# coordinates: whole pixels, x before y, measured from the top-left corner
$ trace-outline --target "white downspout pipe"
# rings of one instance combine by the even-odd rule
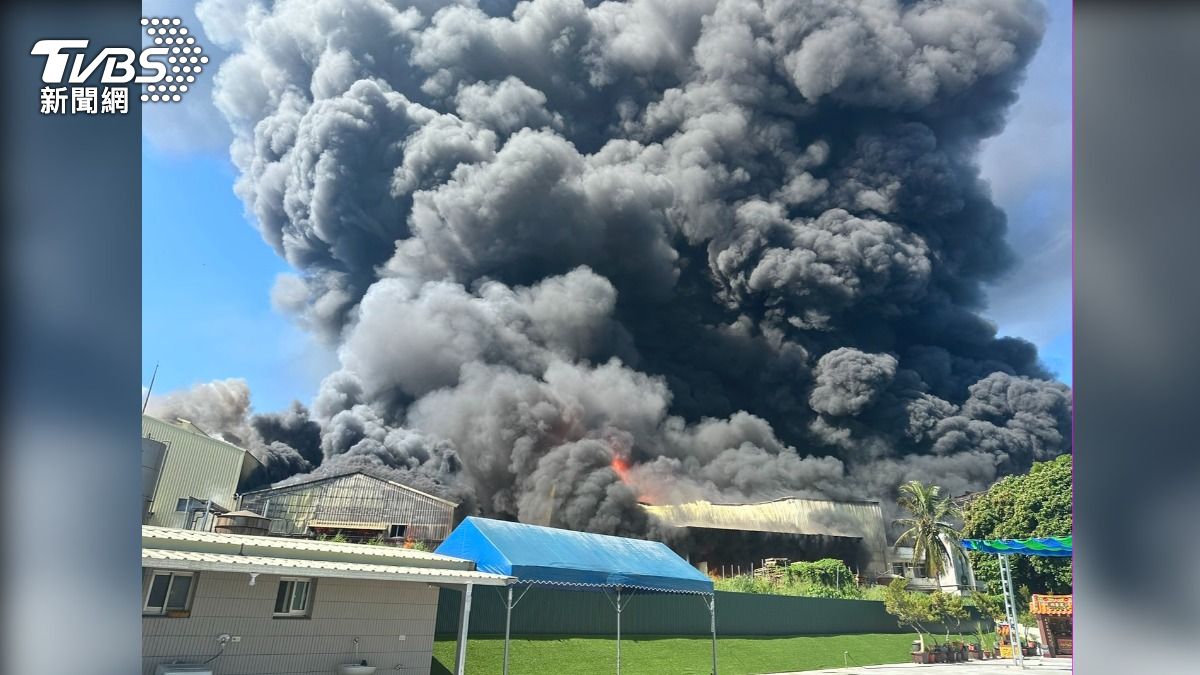
[[[473,584],[467,583],[463,589],[460,610],[460,619],[455,670],[456,675],[465,675],[465,670],[469,629],[469,621]]]

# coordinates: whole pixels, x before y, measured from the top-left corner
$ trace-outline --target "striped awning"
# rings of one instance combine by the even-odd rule
[[[969,551],[998,554],[1014,554],[1041,557],[1071,557],[1073,549],[1072,535],[1061,537],[1050,537],[1019,539],[964,539],[961,543],[963,548]]]

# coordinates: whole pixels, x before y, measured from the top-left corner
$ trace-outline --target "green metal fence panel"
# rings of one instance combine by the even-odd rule
[[[909,632],[885,611],[883,602],[717,592],[717,626],[719,635],[802,635]],[[616,622],[611,593],[570,591],[535,586],[520,601],[511,615],[513,635],[607,635],[615,633]],[[709,615],[703,601],[695,595],[637,593],[630,599],[622,617],[622,633],[633,635],[708,635]],[[470,625],[471,634],[503,634],[505,618],[504,589],[479,587],[473,592]],[[438,634],[450,634],[456,632],[461,598],[459,591],[444,589],[440,592],[437,625]],[[963,634],[973,634],[978,618],[974,614],[962,623]],[[991,631],[991,621],[986,621],[983,629]],[[942,633],[940,626],[930,628]]]

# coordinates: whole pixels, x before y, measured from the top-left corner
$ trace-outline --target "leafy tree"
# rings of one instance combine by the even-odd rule
[[[899,578],[892,581],[887,587],[884,598],[885,610],[896,618],[899,625],[908,627],[917,633],[922,651],[926,648],[924,635],[927,631],[925,625],[937,620],[933,608],[932,596],[907,590],[908,579]]]
[[[1003,596],[984,593],[978,591],[973,593],[971,599],[973,604],[983,615],[991,618],[997,622],[1006,621]]]
[[[944,625],[947,643],[952,629],[960,633],[961,623],[968,615],[964,602],[959,595],[945,593],[940,591],[935,591],[930,596],[931,613],[936,621],[940,622]]]
[[[939,578],[950,562],[949,553],[941,541],[945,540],[956,546],[960,538],[958,530],[950,520],[958,517],[957,511],[947,498],[942,496],[940,487],[910,480],[899,488],[898,505],[909,513],[911,517],[898,519],[896,522],[909,528],[896,539],[896,547],[911,542],[914,561],[923,561],[929,576],[934,579]]]
[[[967,538],[986,539],[1064,536],[1072,533],[1072,456],[1063,455],[1051,461],[1035,463],[1028,474],[1007,477],[997,482],[985,493],[977,496],[968,503],[963,513],[964,521],[963,536]],[[1010,558],[1014,584],[1027,586],[1034,593],[1071,593],[1072,569],[1070,558],[1044,558],[1015,555]],[[990,592],[996,594],[1001,592],[998,561],[995,555],[971,552],[969,556],[978,580],[986,583]]]

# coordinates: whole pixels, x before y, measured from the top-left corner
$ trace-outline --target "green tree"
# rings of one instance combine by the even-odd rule
[[[917,633],[923,651],[925,647],[925,640],[924,635],[927,631],[925,625],[936,620],[930,595],[907,591],[907,579],[894,579],[887,587],[884,598],[885,610],[896,618],[899,625],[908,627]]]
[[[996,622],[1006,621],[1003,597],[1000,595],[989,594],[976,591],[972,594],[971,599],[974,605],[983,615],[991,618]]]
[[[855,575],[843,561],[831,558],[826,558],[813,562],[793,562],[788,567],[788,578],[836,588],[855,585]]]
[[[946,642],[950,642],[950,633],[952,629],[961,634],[961,623],[968,615],[966,607],[960,595],[946,593],[939,591],[935,591],[930,595],[931,613],[937,621],[941,622],[945,628]]]
[[[913,560],[924,562],[929,577],[936,579],[940,576],[950,561],[948,552],[942,542],[945,538],[952,546],[957,544],[960,538],[958,530],[950,520],[958,517],[957,511],[947,498],[942,496],[940,487],[910,480],[899,488],[898,505],[909,513],[909,517],[899,519],[895,522],[909,528],[896,539],[896,547],[909,543],[913,549]]]
[[[1035,463],[1028,474],[1003,478],[985,492],[971,500],[963,511],[963,537],[977,539],[1024,538],[1068,535],[1072,533],[1072,459],[1070,455],[1063,455],[1051,461]],[[1033,593],[1070,593],[1072,586],[1072,568],[1070,558],[1044,558],[1014,555],[1010,559],[1014,584],[1027,586]],[[1001,593],[997,556],[989,554],[968,553],[977,579],[987,584],[990,593]]]

